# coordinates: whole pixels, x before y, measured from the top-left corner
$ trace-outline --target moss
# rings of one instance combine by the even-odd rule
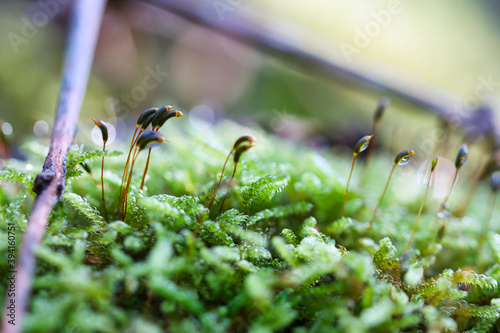
[[[211,132],[200,133],[191,128],[171,129],[168,136],[169,144],[157,150],[151,162],[144,192],[139,190],[142,167],[133,175],[126,221],[119,221],[118,194],[125,155],[106,151],[105,191],[110,219],[105,222],[97,176],[80,172],[79,163],[86,161],[93,170],[99,170],[102,152],[75,145],[70,152],[66,193],[55,207],[42,245],[38,250],[37,275],[24,328],[25,332],[234,332],[242,331],[261,332],[281,331],[312,332],[348,331],[353,332],[377,332],[467,330],[485,333],[494,328],[499,317],[498,235],[493,234],[484,246],[481,267],[470,266],[479,256],[471,244],[477,244],[480,228],[470,227],[482,217],[471,215],[451,221],[454,232],[448,232],[440,246],[429,241],[435,211],[424,211],[407,259],[400,258],[418,211],[418,205],[408,206],[398,198],[396,186],[381,208],[373,229],[368,232],[368,221],[383,184],[375,176],[387,172],[379,168],[385,158],[375,156],[364,192],[354,181],[346,207],[346,217],[340,218],[350,157],[315,152],[280,141],[258,130],[223,122]],[[8,262],[7,223],[14,223],[19,247],[33,195],[29,190],[36,173],[12,159],[1,173],[2,187],[0,191],[0,279],[5,282]],[[221,191],[210,211],[206,208],[218,181],[218,173],[233,140],[243,134],[250,134],[258,138],[258,145],[243,156],[223,212],[219,215]],[[143,166],[146,156],[140,156],[137,163]],[[0,292],[5,295],[5,286],[2,282]]]

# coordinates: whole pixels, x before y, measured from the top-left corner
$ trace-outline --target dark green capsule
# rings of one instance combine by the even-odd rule
[[[79,163],[82,168],[89,174],[92,174],[91,169],[87,162],[84,161]]]
[[[251,144],[256,143],[256,139],[252,136],[242,136],[236,140],[233,146],[233,150],[235,150],[244,143],[248,143]]]
[[[166,105],[161,107],[160,107],[157,111],[154,118],[153,117],[152,126],[153,128],[160,127],[159,123],[162,117],[174,107],[170,105]]]
[[[180,111],[176,110],[172,110],[163,115],[160,120],[157,126],[159,127],[159,128],[163,126],[168,119],[175,117],[184,117],[185,115]]]
[[[459,149],[457,154],[455,163],[456,169],[460,169],[466,162],[468,158],[468,146],[465,144],[463,144]]]
[[[104,143],[106,143],[108,140],[108,130],[106,126],[102,120],[92,118],[92,119],[95,124],[100,130],[102,134],[102,138]]]
[[[137,121],[137,125],[139,126],[143,124],[143,122],[153,114],[154,114],[157,112],[158,108],[149,108],[144,111],[141,114],[138,118]]]
[[[368,148],[370,140],[373,136],[374,135],[368,135],[363,137],[357,142],[357,143],[353,151],[354,155],[356,155],[362,152]]]
[[[152,122],[155,116],[155,113],[154,113],[150,115],[143,121],[141,128],[143,131],[147,129],[147,128]]]
[[[432,161],[431,170],[432,173],[437,165],[438,161],[438,156],[436,155]]]
[[[408,164],[411,157],[412,156],[416,154],[417,153],[413,150],[407,150],[400,152],[395,158],[395,162],[394,160],[395,165],[404,165]]]
[[[154,131],[144,131],[139,137],[135,146],[141,150],[152,148],[159,144],[163,142],[167,142],[164,137],[160,132]]]
[[[246,144],[237,148],[235,152],[233,158],[234,158],[234,162],[236,165],[239,161],[242,154],[254,146],[251,144]]]
[[[381,119],[386,108],[389,104],[390,103],[390,99],[387,97],[382,97],[380,100],[374,115],[374,121],[377,122]]]

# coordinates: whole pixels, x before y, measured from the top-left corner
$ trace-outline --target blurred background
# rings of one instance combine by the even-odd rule
[[[392,153],[415,146],[422,150],[444,140],[442,128],[455,126],[460,133],[448,157],[453,160],[460,141],[477,139],[494,124],[500,129],[500,68],[498,62],[500,51],[500,3],[494,0],[468,1],[339,0],[283,1],[241,0],[109,1],[103,23],[87,93],[81,114],[77,141],[86,139],[93,126],[91,117],[103,119],[115,127],[117,142],[131,135],[137,117],[145,108],[170,104],[188,114],[190,124],[202,128],[227,118],[243,124],[260,126],[273,133],[316,149],[352,147],[360,137],[372,132],[373,114],[380,98],[387,95],[392,101],[383,118],[378,146]],[[0,118],[3,154],[22,158],[21,142],[34,138],[42,143],[49,143],[57,99],[71,0],[39,0],[35,1],[1,1],[0,9]],[[455,124],[471,126],[463,132]]]

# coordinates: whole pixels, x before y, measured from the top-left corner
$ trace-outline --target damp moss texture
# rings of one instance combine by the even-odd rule
[[[424,186],[408,189],[404,181],[417,175],[418,165],[398,168],[372,228],[368,231],[368,225],[393,163],[393,156],[376,153],[366,171],[361,160],[356,164],[346,206],[346,217],[340,217],[352,155],[340,150],[318,151],[285,142],[258,129],[223,122],[210,129],[200,130],[185,126],[163,133],[169,142],[153,149],[144,191],[139,190],[146,154],[142,152],[134,169],[125,221],[120,220],[118,197],[127,145],[111,144],[105,158],[104,185],[109,218],[105,220],[101,201],[100,170],[102,153],[96,144],[76,145],[70,150],[65,192],[51,214],[43,242],[37,251],[36,277],[24,325],[25,332],[333,332],[488,332],[498,330],[500,314],[500,234],[494,221],[487,233],[482,233],[487,205],[488,186],[480,186],[478,195],[463,218],[449,217],[443,240],[437,245],[434,233],[442,222],[436,216],[440,200],[429,196],[406,258],[401,257],[414,225],[424,193]],[[47,148],[34,141],[26,144],[23,149],[28,161],[7,160],[0,174],[0,295],[6,294],[9,249],[7,227],[15,224],[16,246],[20,245],[34,198],[31,190],[34,178],[41,169]],[[254,135],[259,143],[242,156],[235,178],[221,214],[219,210],[233,166],[230,159],[222,186],[210,211],[206,208],[217,183],[223,163],[235,140],[242,135]],[[452,211],[467,188],[466,181],[463,177],[450,203]],[[79,166],[85,160],[93,170],[90,175]],[[498,206],[493,216],[500,216]]]

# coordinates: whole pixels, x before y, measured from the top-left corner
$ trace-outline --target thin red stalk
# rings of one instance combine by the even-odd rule
[[[210,202],[208,206],[209,211],[210,209],[212,204],[213,204],[217,191],[220,186],[225,170],[227,163],[231,155],[234,151],[234,147],[228,155],[223,166],[220,178],[218,183],[215,189],[214,193]]]
[[[351,168],[346,187],[344,198],[342,211],[342,215],[340,216],[344,217],[345,213],[345,206],[348,193],[349,186],[353,170],[355,162],[356,154],[353,154],[353,156]]]
[[[85,93],[91,68],[101,20],[106,0],[75,0],[73,7],[63,70],[62,81],[56,115],[49,152],[45,161],[42,172],[36,177],[33,190],[37,194],[23,238],[18,255],[18,261],[15,269],[10,272],[16,278],[16,294],[14,298],[7,294],[5,305],[15,301],[16,311],[14,326],[9,315],[9,310],[5,310],[1,329],[2,333],[16,333],[22,330],[24,315],[28,305],[32,287],[36,263],[35,252],[43,238],[48,221],[48,217],[54,205],[60,198],[64,192],[67,157],[68,149],[72,142],[79,113]]]
[[[124,168],[124,173],[125,179],[122,178],[122,184],[120,188],[119,204],[121,209],[122,217],[123,215],[123,211],[125,204],[126,199],[126,195],[123,191],[122,193],[122,188],[124,183],[128,183],[130,181],[127,177],[129,163],[131,159],[129,159],[131,151],[129,151],[129,156],[127,160],[126,164]],[[144,129],[141,128],[141,129],[137,135],[137,136],[132,138],[132,141],[131,146],[134,147],[138,140],[140,135],[144,132]],[[135,136],[135,131],[134,134]]]
[[[228,184],[228,188],[225,195],[220,207],[219,214],[221,214],[224,204],[230,190],[231,184],[235,174],[237,166],[237,162],[236,164],[235,162],[233,172]]]
[[[389,185],[390,181],[397,164],[394,164],[383,192],[375,209],[371,220],[369,226],[368,231],[370,231],[377,215],[378,210],[382,202]]]
[[[124,185],[127,181],[128,170],[130,162],[130,156],[133,152],[133,148],[137,142],[138,139],[144,130],[143,131],[142,127],[136,137],[137,128],[139,127],[136,127],[131,143],[131,148],[130,148],[126,163],[124,167],[124,171],[122,176],[122,180],[120,188],[119,203],[120,206],[123,206],[123,187]]]
[[[455,172],[453,180],[448,194],[443,202],[443,203],[447,203],[453,189],[455,185],[457,178],[459,169],[456,169]]]
[[[144,170],[141,183],[140,189],[142,190],[145,182],[145,178],[147,173],[150,159],[151,151],[152,148],[149,148],[148,153],[148,155]]]
[[[123,184],[124,184],[126,180],[126,176],[128,172],[128,168],[130,160],[130,156],[132,152],[136,136],[137,131],[139,128],[139,126],[136,126],[134,133],[132,138],[130,147],[126,162],[124,168],[120,189],[119,196],[119,204],[121,204],[121,202],[123,191]]]
[[[442,203],[440,207],[440,212],[447,209],[445,204],[447,204],[449,198],[456,182],[458,174],[459,169],[455,169],[454,177],[451,185],[448,194]],[[433,231],[430,237],[434,237],[438,231],[440,218],[438,218],[435,223],[435,226]],[[445,217],[442,224],[441,225],[443,229],[443,233],[446,228],[447,224],[446,220],[447,218]]]
[[[122,211],[122,220],[124,221],[126,216],[128,204],[128,200],[127,200],[129,188],[131,183],[133,168],[134,166],[140,151],[137,148],[136,151],[133,156],[127,183],[124,194],[123,208]]]
[[[408,242],[404,251],[403,256],[404,257],[409,247],[415,232],[417,232],[416,231],[421,213],[425,204],[429,188],[432,175],[433,172],[431,171],[429,175],[423,200],[417,216],[416,222],[413,230]]]
[[[108,216],[106,206],[104,190],[103,169],[104,171],[104,154],[102,158],[101,177],[102,196],[102,199],[103,209],[106,220],[108,220]],[[103,152],[105,152],[105,150],[106,142],[103,142]]]
[[[145,178],[148,170],[150,158],[152,148],[149,148],[148,155],[145,166],[141,183],[140,189],[142,190],[145,182]],[[157,127],[152,129],[157,132],[158,132],[159,128],[160,127]]]

